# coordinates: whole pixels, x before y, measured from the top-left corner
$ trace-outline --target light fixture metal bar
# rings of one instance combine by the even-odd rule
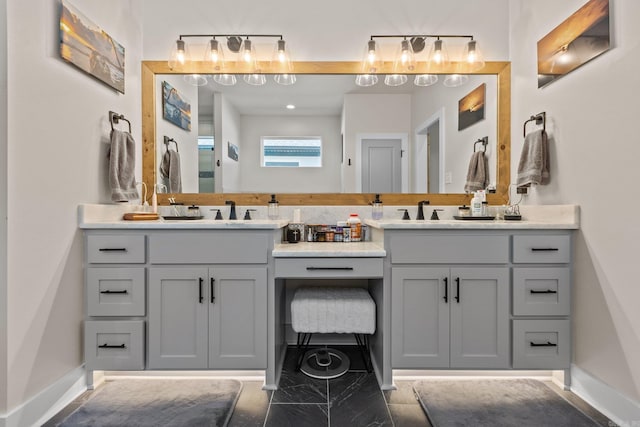
[[[375,38],[419,38],[417,37],[424,38],[468,38],[473,40],[474,36],[472,35],[452,35],[448,34],[444,35],[436,34],[404,34],[402,35],[370,35],[372,41]]]
[[[227,37],[242,37],[246,38],[253,37],[276,38],[283,39],[283,35],[279,34],[220,34],[182,34],[184,35],[179,35],[179,39],[190,37],[188,38],[203,38],[208,37],[206,38]]]

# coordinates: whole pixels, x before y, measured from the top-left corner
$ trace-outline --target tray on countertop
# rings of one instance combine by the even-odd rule
[[[123,216],[123,220],[145,220],[149,221],[152,220],[158,220],[160,216],[156,213],[142,212],[128,212],[130,213],[125,213]]]
[[[459,220],[494,220],[495,218],[495,216],[454,216],[454,219]]]
[[[162,218],[166,220],[199,220],[204,218],[204,216],[163,216]]]

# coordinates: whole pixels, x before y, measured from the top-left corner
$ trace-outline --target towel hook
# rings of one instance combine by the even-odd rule
[[[487,153],[486,152],[486,147],[488,144],[488,136],[484,136],[486,137],[480,138],[474,143],[474,148],[473,150],[475,154],[476,150],[476,145],[480,143],[483,147],[483,152]]]
[[[176,152],[179,152],[178,147],[177,141],[176,140],[165,135],[164,138],[164,143],[166,146],[167,151],[169,148],[169,144],[170,142],[174,142],[176,148]]]
[[[114,128],[114,124],[118,124],[119,120],[123,120],[127,122],[128,123],[129,133],[131,133],[131,122],[127,119],[125,118],[123,114],[119,114],[115,112],[111,111],[109,111],[109,120],[111,124],[111,128],[113,132]]]
[[[543,133],[546,129],[546,112],[541,112],[536,115],[532,115],[529,119],[524,122],[523,131],[523,137],[526,137],[526,125],[530,122],[535,121],[535,124],[539,125],[543,125],[542,126]]]

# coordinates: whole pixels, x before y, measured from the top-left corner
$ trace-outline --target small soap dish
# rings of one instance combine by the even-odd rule
[[[509,221],[518,221],[522,219],[522,216],[518,214],[505,214],[504,216],[504,220]]]

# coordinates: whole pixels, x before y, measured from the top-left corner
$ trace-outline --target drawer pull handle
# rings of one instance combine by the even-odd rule
[[[530,290],[530,294],[557,294],[557,291],[553,290],[532,290],[534,289]]]
[[[203,295],[203,278],[199,278],[199,303],[202,303],[204,298]]]
[[[531,248],[532,253],[533,252],[552,252],[559,251],[559,249],[557,248],[534,248]]]
[[[307,267],[305,268],[309,271],[324,270],[332,270],[351,271],[355,269],[352,267]]]
[[[100,348],[107,349],[126,349],[126,345],[125,344],[117,345],[112,345],[105,344],[97,346]]]
[[[443,279],[444,283],[444,296],[443,298],[445,303],[448,303],[448,278],[446,277]]]
[[[102,252],[127,252],[127,249],[125,248],[99,248],[99,251]]]
[[[106,290],[104,291],[100,291],[101,294],[128,294],[128,292],[127,290],[115,291],[110,290]]]
[[[215,280],[216,279],[212,278],[210,280],[210,287],[211,299],[211,303],[215,303],[215,287],[214,289]]]
[[[533,347],[557,347],[557,344],[547,341],[546,343],[538,343],[530,342],[530,346]]]
[[[455,279],[456,283],[456,294],[455,298],[457,303],[461,302],[460,301],[460,278],[458,277]]]

